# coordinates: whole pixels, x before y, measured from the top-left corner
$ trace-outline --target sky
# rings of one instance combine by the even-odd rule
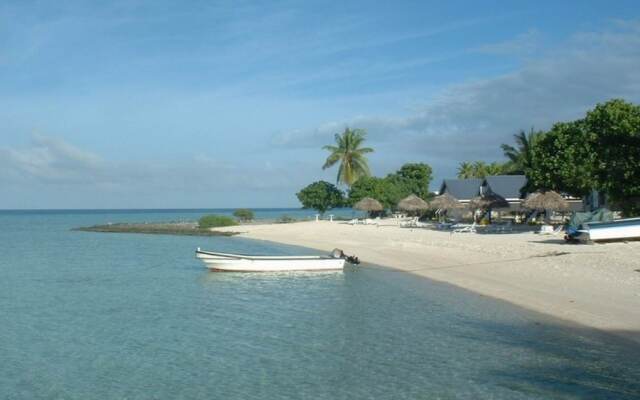
[[[640,8],[635,1],[418,1],[414,2],[302,1],[56,1],[0,0],[0,209],[65,208],[174,208],[297,207],[296,191],[316,180],[335,182],[337,169],[320,169],[328,153],[321,148],[347,127],[367,129],[367,144],[376,150],[368,159],[374,176],[384,176],[408,162],[426,162],[434,169],[434,190],[443,178],[455,177],[458,163],[471,160],[502,161],[500,143],[510,143],[518,130],[547,129],[555,122],[580,118],[589,109],[614,97],[640,103]]]

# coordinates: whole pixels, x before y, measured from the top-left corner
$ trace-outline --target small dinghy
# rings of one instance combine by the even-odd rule
[[[342,270],[346,261],[355,264],[360,263],[356,257],[345,256],[341,250],[335,249],[329,256],[268,256],[235,254],[205,251],[198,248],[196,251],[196,257],[202,260],[210,270],[245,272],[304,271],[315,271]]]

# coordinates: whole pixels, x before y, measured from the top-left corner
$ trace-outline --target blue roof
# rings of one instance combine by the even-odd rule
[[[487,176],[482,183],[483,186],[487,186],[490,191],[506,199],[511,199],[522,198],[521,189],[526,185],[527,181],[526,177],[523,175],[499,175],[495,176]]]
[[[479,195],[480,187],[483,181],[480,179],[471,178],[473,179],[444,179],[440,189],[440,194],[448,193],[459,200],[469,200]]]

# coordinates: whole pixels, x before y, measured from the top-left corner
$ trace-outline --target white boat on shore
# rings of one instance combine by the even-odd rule
[[[236,254],[205,251],[198,248],[196,251],[196,257],[203,261],[209,269],[221,271],[252,272],[304,271],[314,271],[343,270],[346,259],[342,253],[336,254],[335,250],[331,256],[265,256]]]
[[[582,240],[593,241],[604,241],[627,240],[640,239],[640,218],[628,218],[626,219],[622,219],[603,222],[590,222],[583,224],[583,228],[578,231]]]

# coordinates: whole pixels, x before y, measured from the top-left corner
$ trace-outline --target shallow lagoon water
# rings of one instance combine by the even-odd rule
[[[379,267],[348,268],[344,273],[235,274],[207,272],[193,254],[197,246],[227,251],[296,254],[299,248],[237,238],[212,238],[72,232],[71,227],[108,222],[197,219],[197,214],[134,212],[92,213],[0,213],[0,398],[5,399],[430,399],[533,399],[640,398],[640,349],[608,336],[583,328],[570,326],[533,312],[449,286]]]

